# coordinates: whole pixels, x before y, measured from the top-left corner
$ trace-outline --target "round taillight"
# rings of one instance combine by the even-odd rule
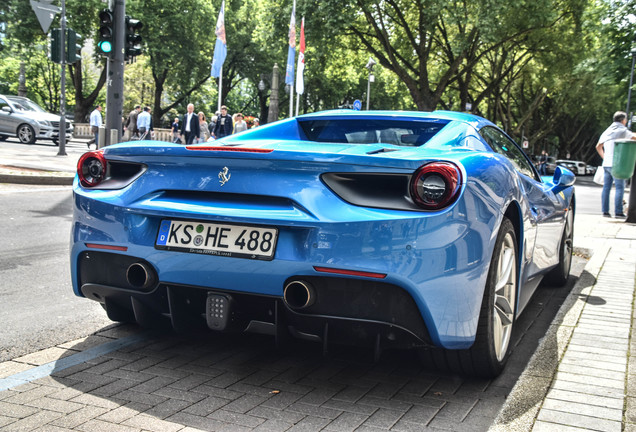
[[[89,187],[94,187],[103,181],[106,176],[107,162],[103,155],[103,150],[93,151],[83,154],[78,161],[77,170],[79,180],[82,186]]]
[[[410,189],[412,200],[419,206],[427,210],[439,210],[453,203],[459,195],[461,182],[461,172],[457,166],[449,162],[433,162],[422,166],[416,171],[411,180]]]

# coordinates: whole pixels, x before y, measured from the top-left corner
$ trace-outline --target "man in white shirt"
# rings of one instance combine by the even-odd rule
[[[90,115],[90,121],[91,131],[94,135],[94,139],[87,142],[87,146],[90,150],[90,144],[94,142],[97,150],[99,147],[98,139],[99,135],[99,128],[102,124],[102,114],[101,116],[102,107],[99,105],[97,105],[94,111]]]
[[[627,113],[618,110],[614,115],[612,124],[602,134],[596,146],[596,150],[603,159],[602,168],[604,171],[604,180],[602,194],[602,211],[604,217],[611,217],[609,210],[609,199],[613,181],[616,184],[614,205],[616,218],[625,218],[623,211],[623,200],[625,181],[621,179],[615,179],[612,175],[612,169],[614,153],[615,141],[620,140],[636,140],[636,134],[632,133],[626,126],[627,120]]]
[[[150,130],[151,122],[150,107],[144,107],[143,112],[140,113],[137,118],[137,129],[140,135],[140,139],[142,140],[146,139],[148,134]]]
[[[194,140],[199,138],[200,132],[199,118],[197,114],[194,113],[194,104],[188,104],[187,108],[187,112],[188,113],[184,114],[181,128],[181,135],[186,139],[182,140],[185,144],[192,144]]]

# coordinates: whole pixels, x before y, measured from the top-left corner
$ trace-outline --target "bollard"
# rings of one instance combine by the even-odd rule
[[[110,139],[109,143],[110,145],[117,144],[119,141],[119,131],[116,129],[111,129],[110,132]]]
[[[105,125],[103,125],[99,127],[98,134],[98,138],[97,149],[99,149],[105,147],[106,143],[106,130],[104,126]]]

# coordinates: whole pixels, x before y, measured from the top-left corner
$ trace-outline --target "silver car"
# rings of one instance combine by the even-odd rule
[[[0,142],[10,136],[16,136],[22,143],[31,144],[38,140],[52,140],[57,146],[60,134],[59,132],[60,116],[49,113],[28,98],[16,96],[0,95]],[[72,122],[66,121],[66,134],[67,140],[71,138],[73,127]]]

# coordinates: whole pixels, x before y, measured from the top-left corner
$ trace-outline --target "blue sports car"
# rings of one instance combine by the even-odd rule
[[[384,348],[417,348],[425,361],[443,362],[449,370],[469,375],[494,376],[501,372],[509,353],[512,326],[543,278],[556,285],[565,284],[570,271],[575,203],[573,173],[560,166],[551,177],[540,177],[529,158],[504,132],[482,117],[454,112],[339,111],[309,114],[267,125],[211,143],[185,146],[151,141],[120,144],[82,155],[74,185],[74,218],[71,236],[71,262],[74,293],[101,303],[111,320],[182,329],[207,325],[211,330],[254,332],[273,336],[278,344],[290,336],[320,342],[326,351],[331,343],[368,344],[378,356]]]

